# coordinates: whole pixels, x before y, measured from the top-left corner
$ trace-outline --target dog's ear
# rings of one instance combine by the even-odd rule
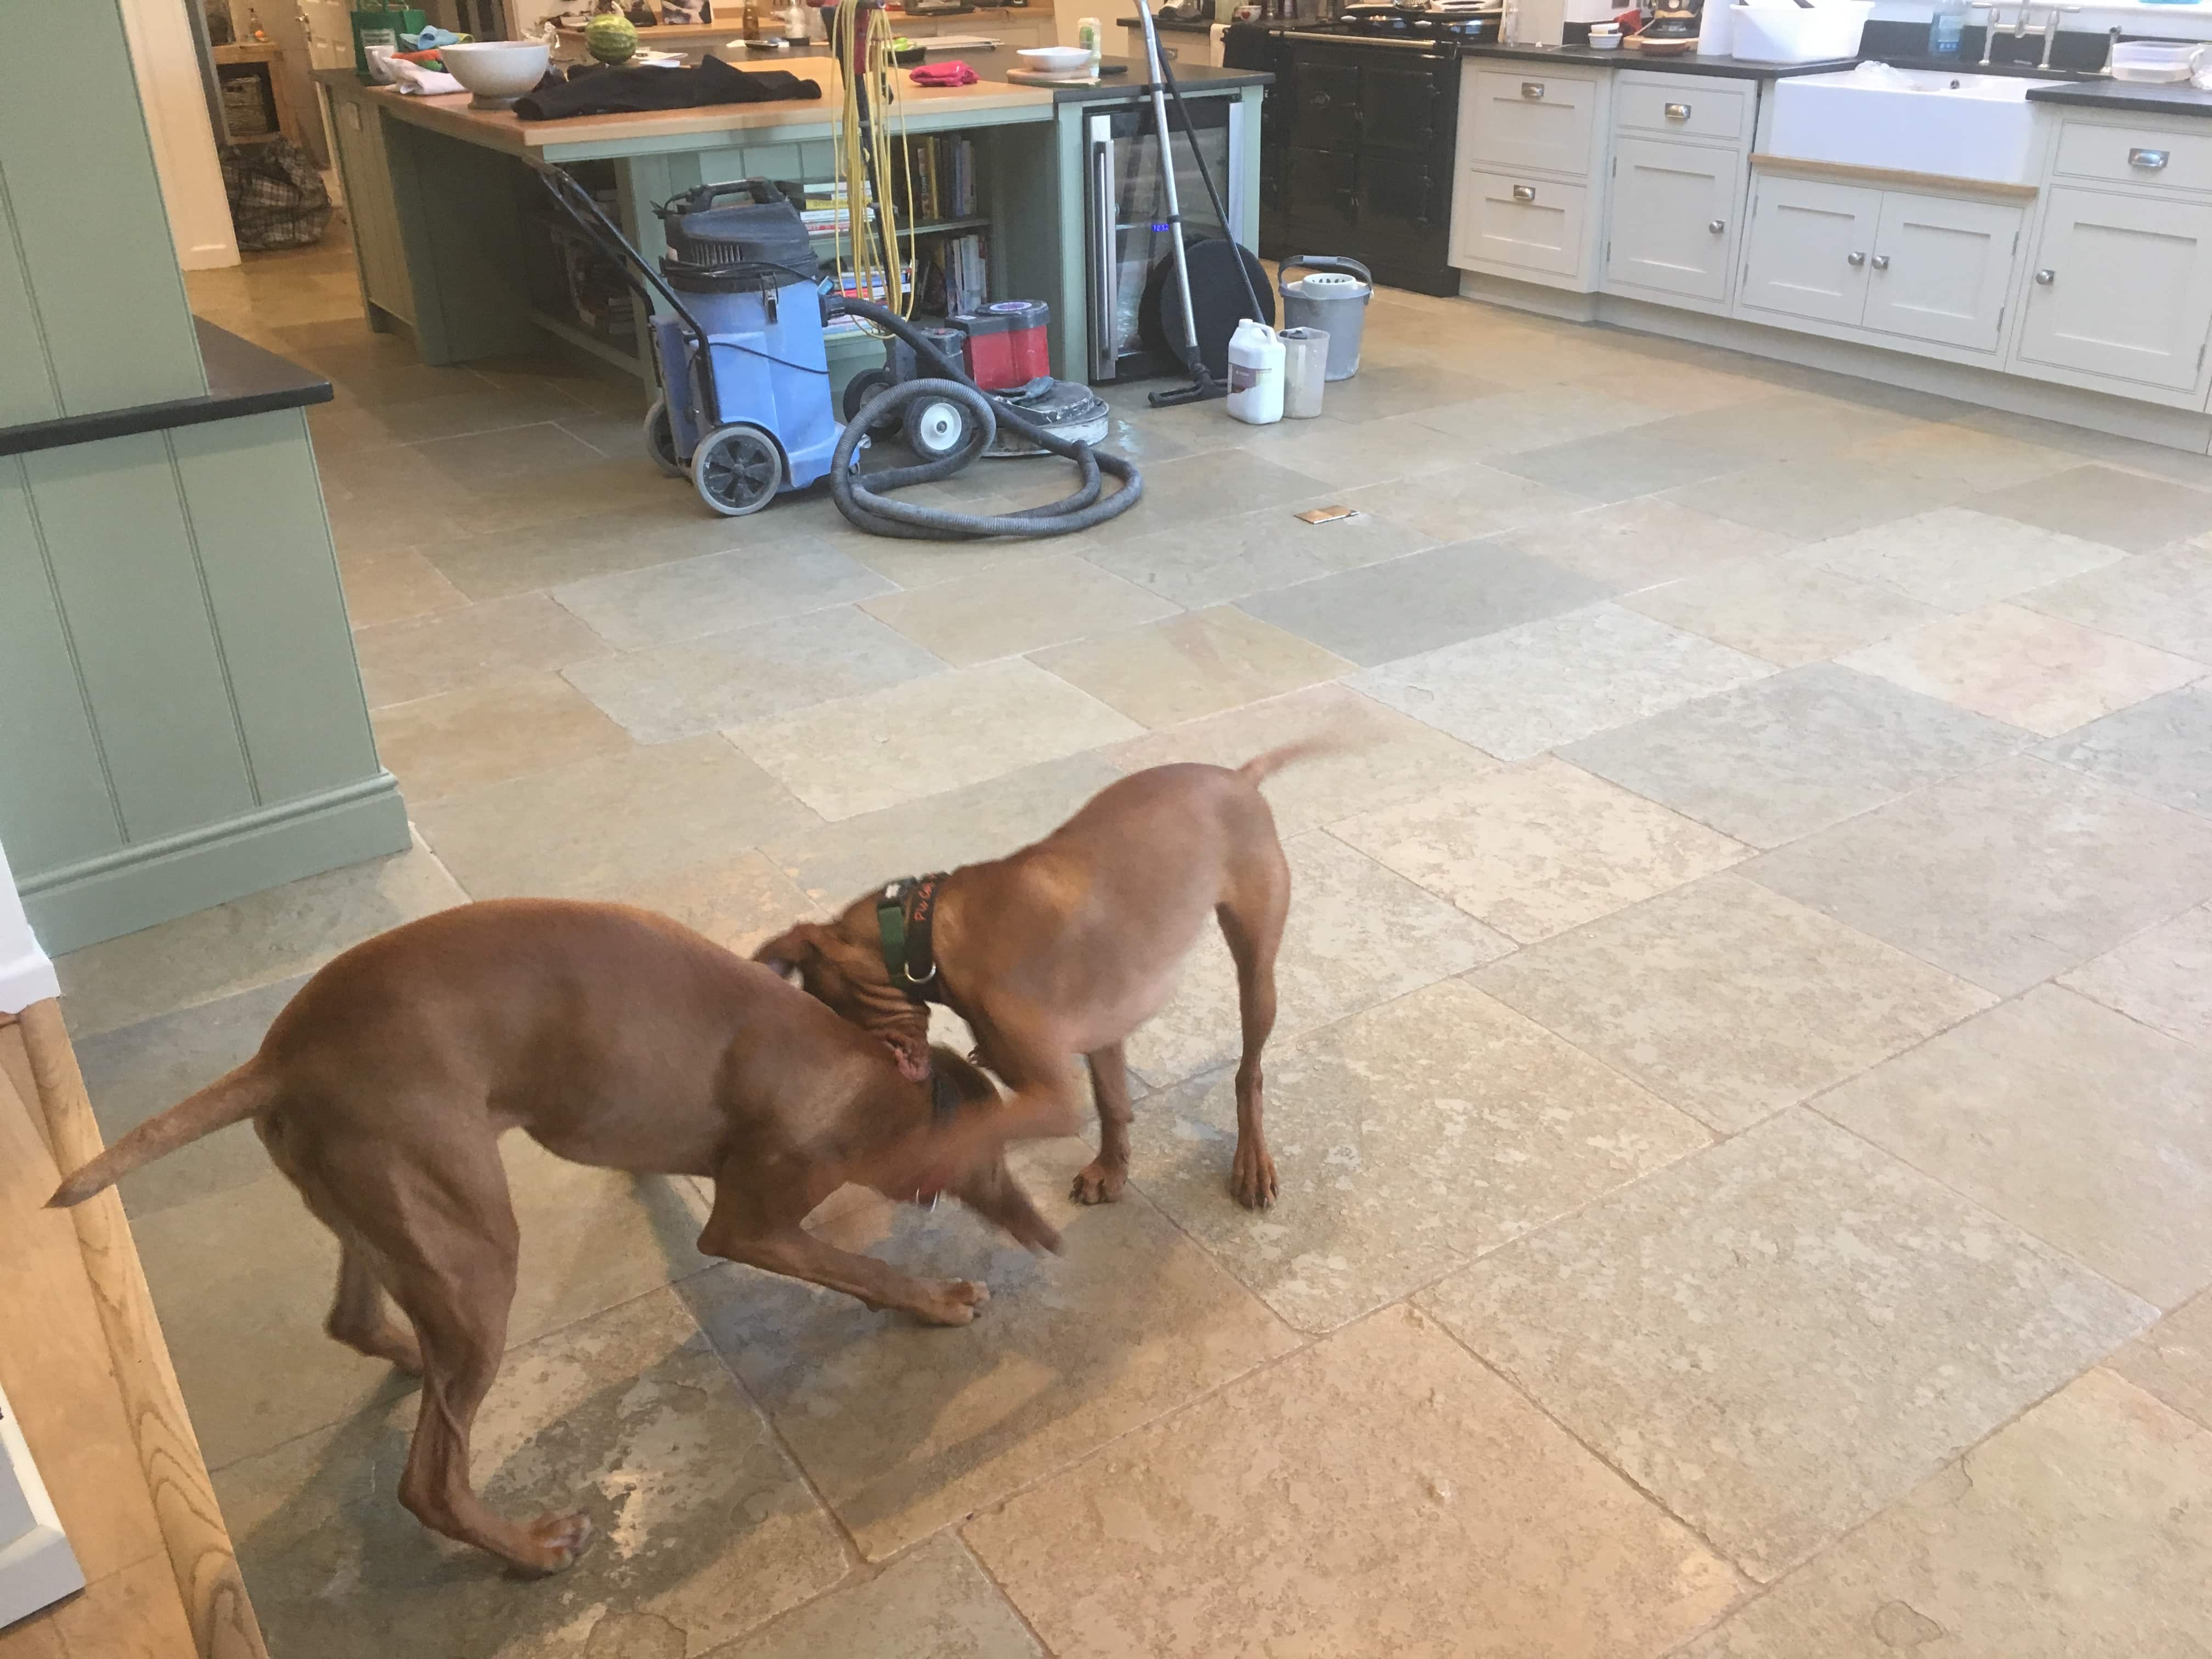
[[[787,978],[818,950],[819,926],[811,922],[801,922],[760,945],[752,953],[751,959]]]
[[[890,1051],[901,1073],[908,1082],[921,1083],[929,1081],[932,1076],[933,1055],[926,1037],[900,1030],[884,1030],[878,1034]]]

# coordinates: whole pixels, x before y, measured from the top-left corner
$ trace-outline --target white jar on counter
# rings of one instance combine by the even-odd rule
[[[1251,424],[1272,424],[1283,419],[1285,350],[1274,328],[1249,318],[1240,321],[1230,341],[1227,354],[1227,410],[1231,416]]]

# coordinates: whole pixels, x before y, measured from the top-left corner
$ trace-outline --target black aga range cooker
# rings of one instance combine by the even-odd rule
[[[1382,283],[1433,295],[1456,295],[1459,274],[1446,262],[1459,82],[1458,45],[1498,40],[1503,0],[1416,0],[1415,4],[1354,3],[1328,23],[1231,27],[1224,43],[1226,64],[1273,72],[1263,105],[1259,228],[1261,255],[1332,254],[1358,258]]]

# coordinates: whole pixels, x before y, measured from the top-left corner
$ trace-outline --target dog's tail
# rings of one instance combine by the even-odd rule
[[[65,1178],[48,1202],[48,1207],[66,1208],[90,1198],[129,1173],[220,1128],[250,1118],[276,1101],[276,1085],[252,1060],[126,1133],[113,1146]]]
[[[1239,775],[1256,787],[1279,770],[1294,764],[1346,750],[1351,745],[1343,738],[1328,736],[1316,736],[1279,746],[1252,758],[1237,769]]]

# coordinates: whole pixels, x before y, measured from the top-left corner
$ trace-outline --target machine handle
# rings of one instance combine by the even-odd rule
[[[2127,155],[2130,165],[2149,170],[2162,169],[2166,166],[2170,154],[2166,150],[2142,148],[2131,148]]]
[[[1671,121],[1687,121],[1692,114],[1692,107],[1689,104],[1670,102],[1663,106],[1664,118]]]
[[[1114,204],[1110,144],[1097,140],[1091,144],[1091,223],[1101,245],[1092,251],[1094,288],[1093,353],[1095,371],[1103,374],[1112,368],[1112,329],[1116,307],[1116,257],[1113,244]]]
[[[1521,85],[1521,94],[1525,99],[1534,100],[1542,99],[1545,94],[1545,83],[1539,82],[1523,82]]]
[[[2033,280],[2039,285],[2049,287],[2055,282],[2056,270],[2048,267],[2036,270]]]
[[[1890,256],[1877,253],[1873,257],[1872,263],[1873,268],[1878,271],[1887,270],[1890,264]]]
[[[786,199],[766,178],[749,178],[742,179],[696,186],[662,204],[660,211],[664,216],[672,212],[688,213],[702,210],[725,195],[748,194],[756,204],[769,205]]]
[[[1717,218],[1709,222],[1708,228],[1710,233],[1715,234],[1725,234],[1726,227],[1726,221]]]
[[[1536,198],[1536,192],[1533,185],[1516,184],[1511,187],[1512,198],[1516,202],[1533,203]]]

